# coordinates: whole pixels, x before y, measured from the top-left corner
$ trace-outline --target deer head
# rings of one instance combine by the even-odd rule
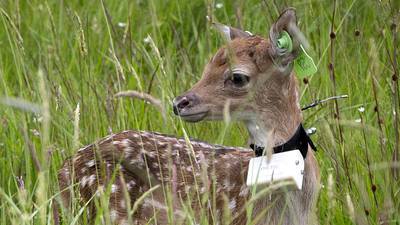
[[[298,102],[298,96],[296,80],[292,72],[293,68],[293,62],[300,50],[300,44],[307,46],[305,39],[298,28],[294,9],[290,8],[284,11],[270,29],[269,38],[263,38],[235,28],[220,24],[215,24],[216,28],[223,33],[227,41],[226,45],[219,49],[206,66],[201,79],[188,91],[173,100],[174,113],[189,122],[197,122],[203,120],[222,120],[225,112],[229,112],[230,118],[245,122],[253,139],[261,145],[266,145],[266,133],[272,131],[276,134],[274,138],[277,143],[290,137],[301,121],[301,112]],[[280,36],[285,30],[292,39],[292,49],[282,48],[280,44]]]

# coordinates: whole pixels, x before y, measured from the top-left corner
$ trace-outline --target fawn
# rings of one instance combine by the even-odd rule
[[[309,142],[305,144],[303,189],[283,192],[275,191],[254,201],[252,213],[246,213],[246,205],[252,194],[251,189],[245,184],[249,161],[255,156],[251,149],[213,145],[198,141],[191,141],[152,132],[136,131],[129,131],[113,134],[95,143],[80,149],[71,159],[66,160],[59,172],[59,180],[62,198],[66,206],[70,206],[74,186],[79,189],[80,199],[84,203],[101,194],[101,190],[108,190],[110,194],[109,206],[110,210],[109,220],[116,224],[146,224],[150,220],[157,224],[204,224],[198,217],[208,218],[206,222],[217,224],[244,224],[252,218],[255,224],[317,224],[314,209],[319,187],[319,168]],[[206,66],[200,81],[184,94],[174,99],[173,105],[174,113],[180,116],[184,121],[195,122],[203,120],[222,120],[227,111],[233,120],[243,121],[247,126],[250,136],[250,142],[256,146],[271,147],[287,142],[301,128],[302,116],[299,104],[298,85],[293,69],[293,62],[299,53],[300,45],[306,41],[297,28],[297,21],[294,9],[288,8],[281,14],[270,30],[269,40],[222,24],[216,24],[217,28],[224,33],[228,40],[227,45],[219,49]],[[293,41],[292,51],[283,51],[278,47],[277,39],[282,31],[288,32]],[[91,216],[95,215],[96,209],[94,204],[88,204]],[[140,200],[132,211],[132,207],[139,198]],[[140,198],[147,191],[147,196]]]

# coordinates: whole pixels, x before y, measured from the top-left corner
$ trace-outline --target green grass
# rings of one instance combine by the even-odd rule
[[[241,124],[233,124],[226,128],[223,122],[184,123],[174,116],[170,107],[173,98],[186,90],[200,78],[203,67],[223,41],[207,24],[206,17],[209,10],[221,22],[235,26],[243,25],[246,29],[266,37],[270,26],[280,10],[287,6],[296,6],[301,29],[309,40],[312,49],[310,53],[318,64],[318,72],[305,83],[301,81],[302,105],[337,93],[350,95],[348,99],[339,101],[340,120],[336,120],[333,101],[305,112],[306,127],[314,126],[319,130],[313,138],[319,149],[317,155],[321,169],[322,185],[317,207],[318,216],[321,224],[400,224],[400,183],[394,173],[400,164],[392,162],[396,147],[396,126],[395,111],[399,112],[398,83],[392,81],[393,73],[399,75],[399,66],[391,63],[397,50],[397,63],[400,62],[399,5],[397,1],[371,1],[341,0],[337,2],[334,20],[332,22],[333,1],[261,1],[225,1],[222,8],[214,8],[211,2],[198,0],[186,1],[139,0],[131,1],[103,0],[73,1],[5,0],[0,2],[0,124],[0,224],[54,224],[52,207],[59,194],[56,175],[63,161],[81,146],[91,143],[109,133],[130,129],[151,130],[182,136],[184,130],[192,137],[214,143],[245,147],[247,132]],[[157,109],[139,100],[112,98],[115,93],[129,89],[149,92],[161,100],[168,110],[165,122]],[[80,206],[76,206],[75,216],[61,212],[64,224],[86,224],[85,212],[79,217]],[[334,42],[334,60],[331,56],[330,28],[333,22],[336,35]],[[336,78],[335,88],[329,75],[328,63],[333,60]],[[75,121],[75,111],[79,103],[80,111],[79,121]],[[378,125],[376,106],[381,117],[382,133]],[[357,111],[360,106],[365,106],[365,113]],[[242,16],[237,17],[235,13],[238,6]],[[397,30],[391,31],[392,23],[397,24]],[[341,127],[343,140],[340,139],[338,123]],[[377,102],[374,98],[373,84],[375,84]],[[22,178],[24,185],[20,185],[17,178]],[[148,42],[150,36],[154,44]],[[362,117],[362,122],[355,122]]]

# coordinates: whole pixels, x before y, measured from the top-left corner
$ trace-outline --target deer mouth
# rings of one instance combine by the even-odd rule
[[[202,120],[207,116],[208,112],[209,111],[200,111],[202,112],[198,112],[192,113],[193,112],[184,113],[180,113],[179,115],[184,121],[189,122],[198,122]]]

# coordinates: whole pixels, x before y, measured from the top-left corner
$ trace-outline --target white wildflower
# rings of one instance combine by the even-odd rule
[[[34,122],[37,123],[41,123],[43,121],[43,117],[41,116],[35,116],[33,119]]]
[[[310,134],[315,134],[317,130],[317,128],[313,127],[310,128],[306,130],[307,134],[312,135]]]
[[[30,129],[31,133],[35,136],[40,136],[40,132],[38,130],[34,129]]]
[[[216,3],[215,7],[218,9],[222,8],[223,7],[223,3]]]
[[[127,24],[123,22],[118,22],[118,26],[122,28],[126,27]]]
[[[151,38],[152,37],[148,36],[147,37],[143,39],[144,43],[149,44],[151,42]]]

